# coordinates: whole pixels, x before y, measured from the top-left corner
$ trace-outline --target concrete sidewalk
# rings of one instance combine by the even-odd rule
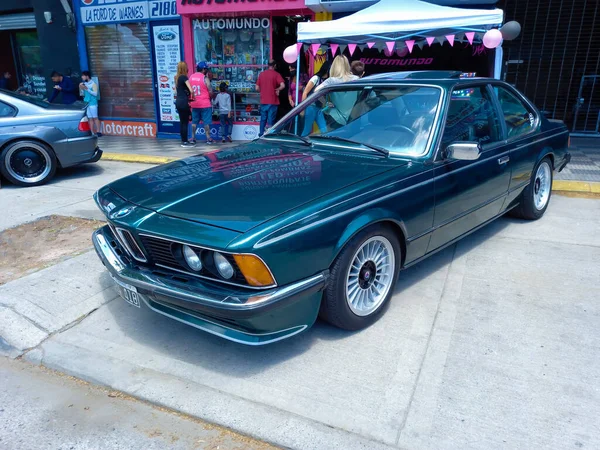
[[[116,297],[105,272],[91,252],[0,287],[5,314],[20,318],[17,330],[0,329],[11,354],[79,377],[288,448],[307,449],[344,449],[414,448],[423,449],[573,448],[600,448],[600,394],[596,386],[600,378],[599,331],[600,201],[554,196],[543,219],[531,222],[502,218],[420,264],[402,272],[392,301],[384,316],[369,328],[352,334],[321,323],[297,337],[265,347],[250,348],[226,341],[143,309],[134,308]]]

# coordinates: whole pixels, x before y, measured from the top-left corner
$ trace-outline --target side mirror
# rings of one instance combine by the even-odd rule
[[[477,160],[480,156],[481,152],[481,148],[479,143],[471,142],[457,142],[450,145],[446,148],[445,154],[445,158],[448,158],[460,160]]]

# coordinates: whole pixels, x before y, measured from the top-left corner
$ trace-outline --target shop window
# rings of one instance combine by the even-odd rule
[[[523,102],[510,92],[502,87],[494,86],[494,90],[499,100],[508,132],[508,138],[513,138],[533,131],[535,126],[535,116],[523,103]]]
[[[35,97],[43,98],[47,96],[46,82],[38,37],[36,31],[19,31],[15,33],[15,41],[18,52],[18,56],[20,77],[19,90]]]
[[[448,111],[442,145],[443,149],[454,142],[477,142],[483,145],[499,141],[501,134],[501,127],[486,86],[479,86],[472,88],[463,89],[453,91]]]
[[[99,117],[116,119],[125,118],[155,120],[155,110],[151,58],[148,27],[146,23],[129,23],[92,26],[85,28],[91,74],[98,78],[101,97],[99,104]]]
[[[194,39],[194,58],[196,62],[206,61],[210,66],[209,74],[214,90],[223,81],[228,83],[230,92],[234,93],[234,113],[236,122],[260,122],[260,95],[254,90],[259,73],[267,68],[270,55],[270,21],[266,18],[228,18],[226,19],[198,19],[193,21]]]

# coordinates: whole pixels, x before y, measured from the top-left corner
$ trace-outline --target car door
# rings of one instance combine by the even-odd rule
[[[494,95],[499,107],[505,127],[511,167],[511,178],[505,207],[511,205],[530,181],[532,171],[545,144],[540,138],[540,120],[539,113],[515,90],[509,86],[502,83],[493,83],[492,87]]]
[[[432,251],[459,237],[496,216],[500,213],[507,194],[510,180],[510,166],[509,155],[504,136],[504,128],[493,99],[493,93],[489,85],[483,84],[461,85],[453,91],[448,106],[445,122],[445,127],[434,163],[435,206],[434,217],[434,229],[427,251]],[[459,160],[447,157],[445,151],[449,145],[456,142],[475,142],[480,145],[481,153],[477,160]]]

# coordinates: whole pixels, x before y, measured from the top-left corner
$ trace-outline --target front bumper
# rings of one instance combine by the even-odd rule
[[[328,273],[323,272],[292,284],[260,291],[233,287],[226,287],[219,284],[179,274],[170,274],[163,270],[139,266],[127,257],[125,251],[114,237],[109,227],[105,226],[94,232],[92,239],[96,251],[104,265],[118,284],[126,284],[134,286],[144,303],[154,311],[179,321],[230,340],[249,345],[263,345],[289,337],[310,327],[316,319]]]

